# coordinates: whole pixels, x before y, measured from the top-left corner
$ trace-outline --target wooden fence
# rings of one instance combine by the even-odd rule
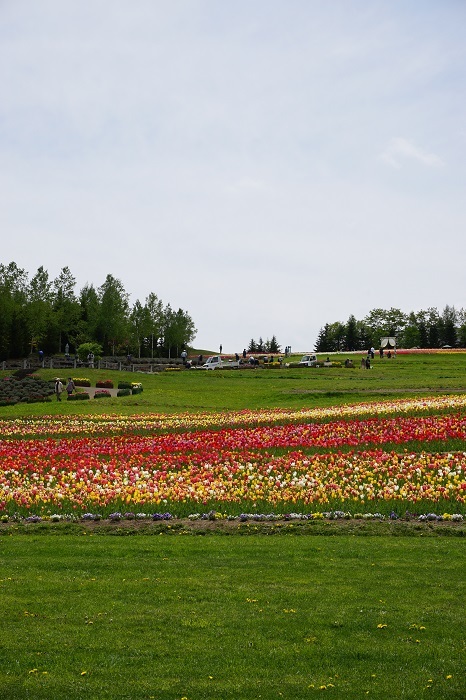
[[[32,371],[43,368],[61,370],[66,369],[70,370],[78,368],[86,368],[119,371],[144,372],[149,373],[162,371],[168,367],[182,367],[184,362],[180,359],[154,358],[143,362],[122,360],[115,358],[104,358],[96,360],[92,363],[86,362],[82,362],[73,358],[67,359],[63,357],[55,357],[45,358],[41,361],[37,358],[30,357],[18,360],[14,360],[2,361],[0,365],[2,370],[23,370],[28,369]]]

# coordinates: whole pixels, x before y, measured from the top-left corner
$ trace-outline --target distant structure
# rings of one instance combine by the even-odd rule
[[[396,338],[394,337],[384,337],[380,339],[380,348],[383,350],[389,350],[389,351],[393,350],[395,355],[396,355]]]

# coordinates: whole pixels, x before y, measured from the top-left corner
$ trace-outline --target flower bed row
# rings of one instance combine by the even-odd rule
[[[148,433],[197,431],[213,429],[262,426],[286,424],[298,424],[351,419],[364,417],[395,416],[399,419],[402,415],[419,414],[430,414],[437,415],[443,412],[466,410],[466,395],[448,395],[421,398],[406,399],[330,407],[295,410],[289,409],[245,410],[236,412],[126,415],[67,416],[43,416],[37,419],[32,417],[9,420],[0,420],[0,434],[3,438],[37,436],[57,437],[77,435],[107,435]]]
[[[47,509],[61,504],[81,509],[91,504],[102,507],[119,502],[144,505],[198,503],[240,504],[244,502],[271,504],[273,508],[287,509],[297,503],[326,505],[333,502],[364,505],[374,502],[406,502],[411,504],[427,501],[434,503],[447,501],[457,506],[466,502],[466,453],[401,455],[379,451],[359,453],[308,455],[298,452],[276,457],[258,454],[232,454],[216,461],[197,455],[179,455],[173,460],[161,460],[151,463],[150,458],[125,461],[116,457],[109,460],[87,459],[75,464],[73,459],[45,462],[35,458],[33,465],[16,463],[11,469],[2,468],[0,483],[0,507],[9,511],[24,507],[30,510]]]
[[[238,515],[229,515],[223,512],[209,511],[210,512],[188,514],[187,519],[191,521],[214,521],[225,520],[239,522],[276,522],[330,520],[351,520],[392,521],[445,522],[462,523],[465,519],[461,513],[445,513],[441,514],[431,513],[412,514],[407,512],[403,515],[399,515],[393,511],[388,515],[376,512],[354,513],[347,511],[318,511],[306,513],[242,513]],[[94,513],[86,512],[81,515],[71,514],[55,513],[48,515],[36,515],[22,516],[16,513],[10,516],[6,514],[0,516],[0,523],[17,522],[34,523],[45,522],[97,522],[146,521],[151,520],[155,522],[177,520],[178,518],[169,512],[160,513],[130,512],[114,512],[105,517],[100,513]]]
[[[79,436],[63,439],[58,431],[53,439],[0,439],[0,512],[7,514],[24,511],[40,516],[54,509],[65,512],[101,509],[122,513],[121,504],[146,510],[157,506],[174,508],[177,514],[187,515],[199,506],[208,505],[238,513],[248,504],[259,510],[265,506],[284,513],[311,506],[334,511],[337,503],[343,512],[389,512],[392,507],[432,504],[431,512],[463,512],[466,501],[466,452],[437,448],[451,441],[464,442],[466,435],[466,419],[462,410],[431,415],[432,404],[423,401],[419,415],[394,419],[384,418],[382,409],[377,418],[341,419],[319,423],[289,422],[275,424],[277,412],[269,412],[270,425],[186,432],[177,431],[156,435],[123,434],[100,438]],[[415,451],[386,449],[385,445],[404,445],[420,445]],[[117,417],[107,417],[111,425],[119,425]],[[436,450],[425,449],[435,439]],[[38,423],[29,423],[29,432]]]

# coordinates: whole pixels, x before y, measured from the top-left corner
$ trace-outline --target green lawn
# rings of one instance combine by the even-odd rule
[[[290,537],[164,536],[113,537],[19,535],[0,539],[1,583],[1,624],[0,679],[1,697],[10,700],[68,699],[197,700],[280,698],[295,700],[325,696],[358,700],[362,698],[464,699],[464,542],[455,538]]]

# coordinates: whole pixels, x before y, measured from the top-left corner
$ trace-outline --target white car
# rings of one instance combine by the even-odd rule
[[[303,356],[298,364],[301,366],[306,366],[310,367],[318,365],[317,364],[317,358],[315,354],[309,354]]]

